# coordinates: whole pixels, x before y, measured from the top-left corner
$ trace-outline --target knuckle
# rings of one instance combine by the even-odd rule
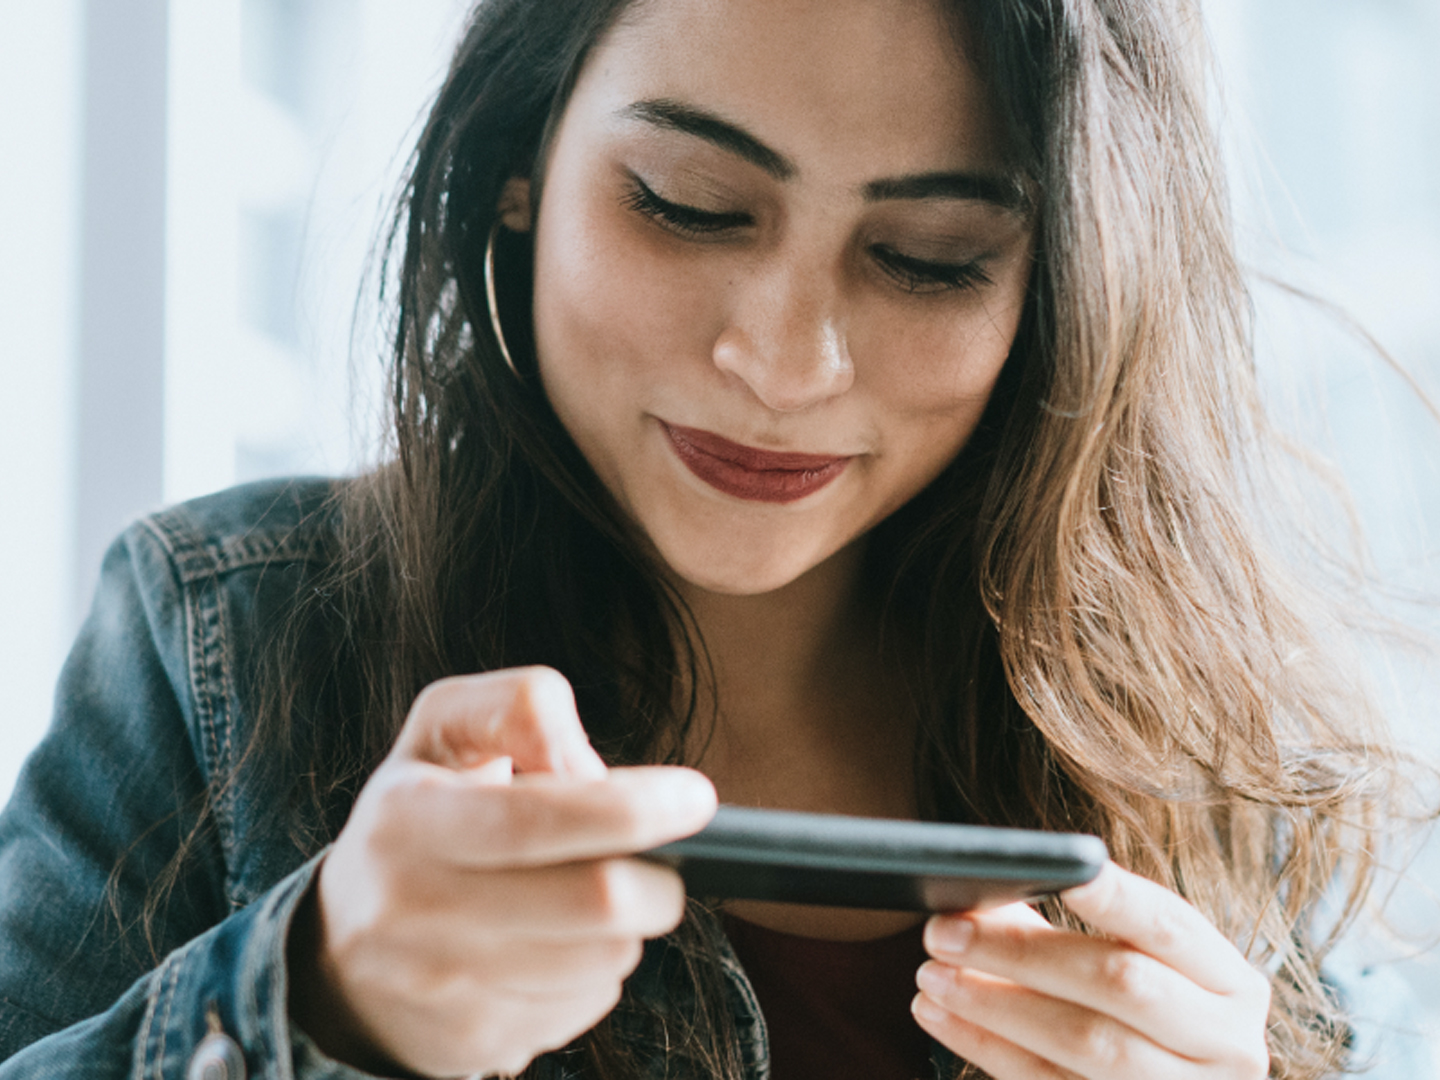
[[[530,719],[543,726],[553,715],[554,707],[558,705],[573,708],[574,699],[571,684],[558,670],[545,666],[532,666],[517,670],[517,696],[522,697]]]
[[[1241,1055],[1240,1062],[1244,1075],[1255,1080],[1262,1080],[1270,1074],[1271,1059],[1268,1050],[1262,1040],[1261,1044],[1248,1047]]]
[[[623,996],[623,984],[617,980],[612,986],[602,1002],[596,1022],[612,1013],[621,1003]]]
[[[1162,908],[1154,912],[1151,918],[1151,928],[1148,936],[1157,951],[1167,953],[1181,947],[1188,936],[1186,930],[1176,912]]]
[[[368,849],[380,856],[403,855],[413,848],[413,811],[417,801],[431,795],[439,786],[433,778],[412,775],[391,778],[374,786],[370,794],[364,839]]]
[[[533,664],[510,669],[505,673],[511,678],[521,683],[534,687],[538,687],[546,685],[569,687],[569,683],[565,676],[552,666],[541,664]]]
[[[621,969],[622,975],[627,975],[638,967],[643,957],[644,949],[643,942],[638,939],[629,939],[624,942],[617,961],[617,966]]]
[[[686,895],[684,883],[676,872],[668,870],[662,870],[664,881],[662,885],[661,902],[659,910],[660,914],[655,928],[658,932],[667,933],[679,926],[684,918],[686,910]]]
[[[629,905],[631,890],[625,865],[619,860],[597,860],[587,865],[583,874],[581,909],[591,922],[603,927],[614,925],[620,921]]]
[[[1099,963],[1098,982],[1111,997],[1149,1004],[1154,998],[1153,988],[1154,984],[1150,967],[1145,958],[1130,950],[1108,951]]]
[[[613,815],[612,825],[618,840],[631,847],[637,846],[652,830],[651,825],[652,814],[643,799],[626,792],[626,797],[616,800],[611,811]]]
[[[1241,1043],[1229,1045],[1219,1057],[1230,1068],[1234,1075],[1251,1080],[1259,1080],[1269,1075],[1271,1061],[1264,1029],[1255,1036]]]
[[[566,1016],[564,1042],[578,1034],[593,1027],[613,1011],[623,998],[623,980],[618,977],[597,981],[581,992],[573,995],[563,1002],[562,1009],[556,1011]]]
[[[452,960],[431,950],[396,950],[384,949],[357,958],[352,977],[355,983],[371,987],[373,992],[413,1002],[427,1002],[443,996],[456,984],[459,974]]]
[[[412,720],[450,712],[453,706],[462,700],[473,698],[476,692],[491,677],[484,675],[453,675],[440,678],[424,686],[413,699],[407,719]]]
[[[683,918],[685,906],[684,885],[674,871],[623,858],[596,861],[587,869],[582,906],[585,918],[600,932],[626,937],[660,934],[674,928]]]
[[[531,1063],[533,1056],[525,1050],[516,1050],[498,1056],[494,1072],[501,1077],[518,1077]]]
[[[1103,1075],[1123,1074],[1128,1056],[1125,1040],[1116,1024],[1108,1018],[1091,1013],[1079,1022],[1073,1041],[1082,1059],[1092,1063]]]
[[[446,677],[431,683],[422,688],[411,703],[410,716],[424,715],[436,707],[437,700],[452,692],[454,687],[454,677]]]
[[[529,667],[517,671],[518,680],[504,714],[503,723],[509,738],[540,757],[547,757],[553,753],[555,747],[564,743],[580,730],[573,691],[568,680],[556,670],[546,667]]]
[[[607,971],[612,971],[622,978],[637,967],[643,954],[643,943],[637,938],[623,937],[601,942],[596,947],[596,966]]]
[[[1122,874],[1114,872],[1104,872],[1085,889],[1094,890],[1088,894],[1089,902],[1101,919],[1113,916],[1123,903]]]
[[[1039,947],[1030,928],[1022,925],[1004,924],[986,931],[986,935],[988,947],[1007,957],[1013,962],[1024,963]]]
[[[486,802],[492,819],[486,823],[487,835],[499,850],[519,852],[534,843],[536,839],[552,832],[555,825],[555,810],[547,800],[527,796],[512,789],[500,789],[494,792],[487,792]]]

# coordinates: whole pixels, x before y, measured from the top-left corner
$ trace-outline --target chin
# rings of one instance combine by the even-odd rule
[[[827,552],[797,553],[795,545],[763,545],[770,550],[759,551],[738,541],[722,552],[686,545],[657,544],[660,555],[673,574],[689,585],[715,594],[737,596],[758,596],[777,591],[791,584],[825,560]]]
[[[717,595],[740,596],[755,596],[764,595],[781,589],[795,581],[804,571],[795,573],[742,571],[733,573],[715,572],[713,568],[688,573],[672,566],[672,571],[691,586]]]

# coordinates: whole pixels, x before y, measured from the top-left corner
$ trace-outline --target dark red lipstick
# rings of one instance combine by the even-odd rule
[[[798,500],[821,489],[840,475],[850,461],[850,457],[761,450],[736,443],[710,432],[660,422],[678,457],[697,477],[726,494],[753,501],[786,503]]]

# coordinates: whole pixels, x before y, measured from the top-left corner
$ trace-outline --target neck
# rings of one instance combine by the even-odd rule
[[[760,596],[728,596],[682,587],[709,656],[715,682],[700,687],[703,702],[713,693],[717,708],[713,728],[702,720],[690,733],[684,750],[686,761],[711,776],[723,801],[762,806],[905,817],[915,814],[911,758],[912,732],[897,702],[878,648],[878,616],[861,580],[862,548],[855,544],[783,588]]]
[[[693,616],[713,668],[715,684],[701,689],[715,691],[727,728],[745,727],[762,706],[793,707],[794,703],[831,695],[837,679],[852,668],[859,654],[875,650],[876,618],[861,589],[862,544],[852,544],[783,588],[759,595],[723,595],[682,583],[679,589]]]

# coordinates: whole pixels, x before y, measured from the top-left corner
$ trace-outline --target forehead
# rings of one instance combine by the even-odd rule
[[[633,102],[652,99],[674,100],[704,108],[736,124],[805,168],[843,161],[855,172],[890,173],[998,165],[1001,146],[987,90],[967,52],[965,34],[937,0],[638,0],[612,27],[589,58],[568,109],[600,123],[618,123]]]

